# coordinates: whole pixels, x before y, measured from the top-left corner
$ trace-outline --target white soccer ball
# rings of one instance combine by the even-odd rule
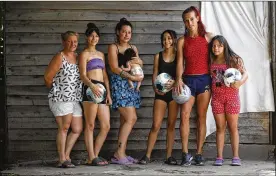
[[[179,104],[183,104],[187,102],[190,98],[191,96],[191,92],[190,88],[186,85],[184,85],[181,90],[181,93],[179,94],[175,91],[172,92],[172,98]]]
[[[100,87],[100,91],[102,94],[102,96],[98,97],[96,97],[93,93],[90,88],[87,88],[86,93],[87,96],[90,101],[92,101],[97,104],[103,101],[106,97],[106,90],[104,86],[102,84],[98,83],[96,85]]]
[[[159,74],[156,78],[154,83],[157,90],[158,89],[160,92],[165,93],[169,91],[170,90],[165,88],[165,84],[170,80],[172,80],[172,78],[169,74],[165,73],[160,73],[162,74]]]
[[[230,87],[230,84],[236,82],[234,81],[238,81],[241,80],[242,76],[242,73],[241,75],[240,71],[235,68],[229,68],[225,71],[224,76],[224,82],[227,87]]]

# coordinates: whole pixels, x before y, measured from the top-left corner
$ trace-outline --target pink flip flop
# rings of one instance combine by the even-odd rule
[[[119,159],[119,161],[117,158],[113,157],[111,159],[111,163],[113,164],[126,165],[130,165],[134,163],[132,162],[130,162],[127,158],[127,157]]]

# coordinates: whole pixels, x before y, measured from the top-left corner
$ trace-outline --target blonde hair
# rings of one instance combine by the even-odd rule
[[[69,36],[77,36],[75,37],[79,38],[79,34],[77,32],[71,31],[66,31],[66,32],[61,34],[62,41],[66,41],[67,40]]]

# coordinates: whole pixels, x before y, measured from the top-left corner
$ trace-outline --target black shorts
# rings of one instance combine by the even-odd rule
[[[155,99],[158,99],[164,101],[168,104],[173,100],[172,95],[172,90],[170,90],[170,91],[166,93],[163,95],[159,95],[155,93]]]
[[[86,91],[89,87],[86,85],[84,85],[82,91],[83,99],[83,103],[84,101],[93,102],[91,99],[92,98],[87,97],[86,92]],[[103,85],[105,88],[106,90],[106,87],[104,83],[100,81],[94,80],[90,80],[91,82],[95,84],[99,83]],[[106,104],[106,94],[105,97],[103,101],[97,104]]]

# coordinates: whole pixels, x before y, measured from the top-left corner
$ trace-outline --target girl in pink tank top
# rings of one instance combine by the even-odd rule
[[[214,37],[210,43],[209,47],[210,57],[210,69],[212,80],[212,84],[211,88],[212,92],[212,102],[211,100],[212,109],[215,119],[217,128],[216,132],[217,142],[217,157],[214,165],[219,166],[223,165],[223,152],[226,123],[229,129],[230,134],[233,153],[232,165],[239,166],[241,165],[241,163],[238,152],[239,143],[238,124],[238,117],[240,110],[239,87],[244,84],[248,77],[247,73],[244,67],[242,59],[236,54],[232,50],[229,46],[228,43],[224,37],[219,35]],[[239,70],[242,75],[242,80],[233,82],[228,88],[224,83],[224,72],[229,68],[235,68]]]

